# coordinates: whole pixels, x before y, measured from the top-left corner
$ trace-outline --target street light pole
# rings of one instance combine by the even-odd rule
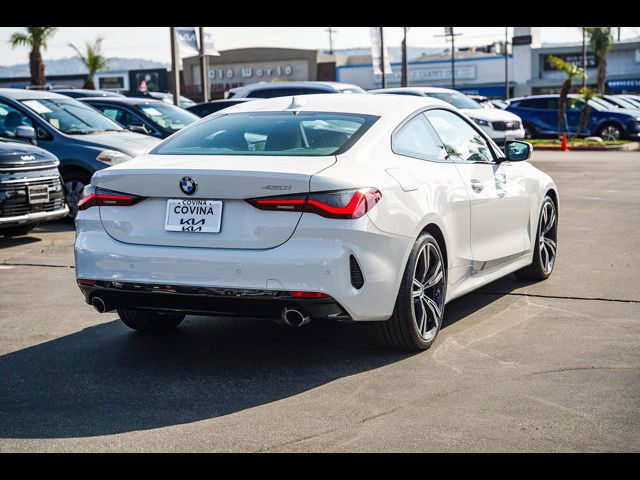
[[[383,27],[379,27],[380,31],[380,49],[381,47],[380,58],[381,80],[382,84],[381,85],[383,89],[387,86],[386,82],[385,67],[385,51],[384,46]]]
[[[455,89],[455,40],[454,42],[455,36],[453,32],[453,27],[451,27],[451,63],[452,85],[452,89]]]
[[[179,60],[179,56],[177,40],[176,33],[176,27],[170,27],[171,45],[172,67],[172,71],[174,87],[173,98],[174,96],[174,104],[179,107],[180,89],[180,83]]]
[[[207,61],[205,47],[204,31],[204,27],[199,27],[200,47],[200,53],[199,51],[200,61],[201,85],[202,88],[203,102],[209,102],[209,89]]]
[[[582,68],[584,73],[585,71],[585,75],[582,78],[582,89],[586,88],[587,82],[586,74],[587,68],[587,63],[586,56],[587,58],[586,39],[586,27],[582,27]]]
[[[402,76],[401,87],[408,87],[408,70],[407,47],[407,27],[403,27],[403,33],[404,33],[401,47],[402,51]]]
[[[510,97],[509,79],[508,62],[508,27],[505,27],[505,38],[504,47],[505,69],[505,98],[507,101]]]

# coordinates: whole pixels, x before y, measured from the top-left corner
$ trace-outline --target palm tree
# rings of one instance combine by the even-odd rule
[[[84,54],[81,50],[72,44],[68,44],[76,51],[77,56],[84,64],[88,71],[87,77],[85,80],[83,88],[93,90],[96,88],[92,78],[98,70],[106,70],[108,67],[108,62],[101,52],[101,44],[104,39],[100,36],[98,36],[93,43],[86,42]]]
[[[566,128],[565,127],[565,123],[567,100],[568,93],[570,92],[572,85],[572,78],[577,77],[584,78],[586,75],[585,71],[581,68],[572,63],[567,62],[551,54],[548,58],[552,65],[558,70],[565,72],[567,76],[561,87],[558,112],[558,136],[561,137]]]
[[[577,134],[580,135],[586,128],[592,108],[589,102],[592,98],[599,96],[596,91],[587,87],[585,87],[580,89],[580,93],[585,105],[581,113]]]
[[[611,33],[612,27],[585,27],[589,42],[591,48],[598,59],[598,67],[597,78],[598,92],[601,94],[605,94],[606,82],[607,55],[612,46],[614,39]]]
[[[42,58],[41,49],[47,49],[47,41],[56,31],[57,27],[24,27],[27,32],[14,32],[11,36],[9,40],[10,45],[14,48],[21,46],[27,46],[31,48],[29,55],[30,75],[30,79],[31,85],[38,86],[43,86],[45,83],[45,76],[44,72],[45,66]]]

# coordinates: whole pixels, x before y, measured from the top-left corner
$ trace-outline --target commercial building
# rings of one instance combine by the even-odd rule
[[[221,51],[219,56],[207,56],[208,74],[211,98],[223,98],[224,92],[232,88],[262,81],[294,81],[317,80],[335,80],[335,63],[331,57],[327,56],[316,50],[276,48],[243,48]],[[202,94],[201,84],[200,61],[198,56],[183,58],[183,71],[184,83],[181,89],[181,93],[197,100]]]
[[[582,44],[574,44],[542,46],[540,42],[540,29],[536,27],[515,27],[513,43],[514,68],[516,85],[515,94],[520,95],[555,93],[559,92],[561,85],[566,78],[566,74],[554,68],[549,61],[549,56],[553,55],[582,67]],[[640,41],[635,41],[615,42],[607,56],[607,90],[611,93],[640,93]],[[587,55],[586,62],[588,78],[587,86],[595,87],[597,83],[598,58],[591,52],[587,43]],[[580,80],[573,82],[580,85]]]

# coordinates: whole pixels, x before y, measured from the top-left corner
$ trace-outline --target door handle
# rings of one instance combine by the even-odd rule
[[[482,191],[483,190],[483,186],[481,182],[480,181],[476,179],[472,179],[471,182],[471,188],[472,188],[474,192],[478,193]]]

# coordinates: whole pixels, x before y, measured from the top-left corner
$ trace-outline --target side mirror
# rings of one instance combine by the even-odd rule
[[[29,142],[35,144],[36,138],[36,133],[34,128],[30,126],[18,126],[15,130],[15,137],[18,139]]]
[[[510,161],[523,161],[529,159],[531,155],[533,149],[532,144],[522,141],[506,141],[505,147],[506,159]]]
[[[150,133],[146,127],[142,124],[132,124],[127,127],[130,131],[138,133],[146,134],[150,134]]]

